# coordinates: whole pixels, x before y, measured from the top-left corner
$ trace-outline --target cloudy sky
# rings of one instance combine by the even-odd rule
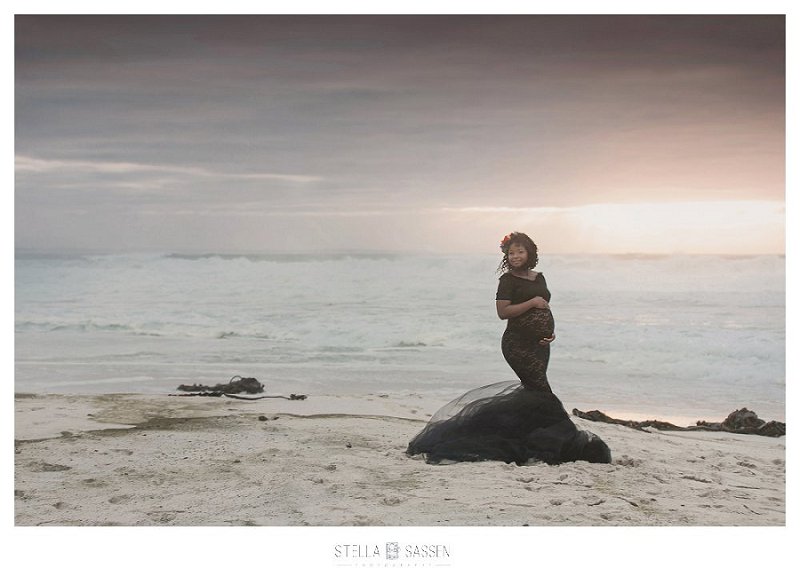
[[[15,239],[17,251],[170,251],[225,252],[357,250],[493,252],[502,236],[514,229],[528,231],[547,252],[651,252],[780,253],[784,252],[785,22],[783,16],[15,16]]]

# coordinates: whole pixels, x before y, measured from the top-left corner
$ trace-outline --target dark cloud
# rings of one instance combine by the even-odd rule
[[[116,197],[127,213],[155,203],[175,212],[186,201],[288,210],[297,206],[359,210],[369,206],[454,207],[492,204],[498,196],[512,205],[573,205],[601,201],[701,199],[783,198],[785,19],[779,16],[23,16],[16,16],[16,152],[22,159],[17,177],[18,243],[46,235],[40,215],[49,205],[41,199],[69,192],[73,208],[79,212]],[[116,163],[152,167],[119,172],[104,169]],[[29,170],[33,161],[53,169]],[[243,178],[248,174],[269,174],[272,178]]]

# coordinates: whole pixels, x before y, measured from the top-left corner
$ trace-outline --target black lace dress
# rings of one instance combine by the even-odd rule
[[[551,464],[580,460],[601,463],[611,462],[610,449],[600,438],[590,432],[578,429],[550,387],[546,374],[551,346],[539,344],[540,340],[554,333],[554,319],[549,309],[535,308],[517,317],[510,319],[502,338],[502,355],[521,380],[499,382],[470,391],[452,401],[436,412],[422,431],[409,444],[407,454],[424,454],[428,462],[498,460],[521,465],[530,461],[541,461]],[[497,300],[508,300],[515,305],[539,295],[549,302],[551,297],[543,274],[538,274],[535,280],[523,279],[506,272],[500,279],[497,294]]]

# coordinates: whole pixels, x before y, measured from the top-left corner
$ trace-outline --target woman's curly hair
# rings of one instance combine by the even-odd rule
[[[531,238],[526,234],[518,232],[513,232],[504,237],[500,244],[500,248],[503,253],[503,257],[498,269],[498,273],[504,273],[510,270],[510,265],[508,261],[508,251],[512,244],[517,244],[525,248],[528,255],[528,259],[525,266],[529,270],[535,268],[538,262],[538,248]]]

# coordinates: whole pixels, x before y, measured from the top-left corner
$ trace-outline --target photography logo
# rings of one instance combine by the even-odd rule
[[[333,559],[341,566],[381,566],[410,567],[426,565],[431,566],[449,566],[451,561],[451,552],[449,544],[417,543],[402,543],[395,541],[385,541],[381,543],[341,543],[333,546]]]

